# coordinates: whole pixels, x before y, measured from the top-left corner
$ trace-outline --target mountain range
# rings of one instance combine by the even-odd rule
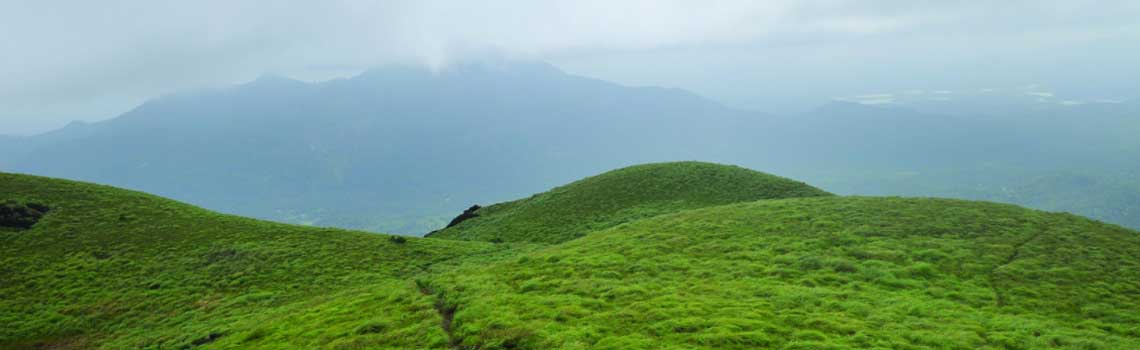
[[[290,223],[416,234],[438,229],[463,208],[519,197],[607,169],[644,162],[698,159],[739,164],[802,179],[839,194],[937,196],[1010,202],[1048,210],[1068,211],[1132,227],[1140,227],[1140,146],[1140,115],[1133,103],[1094,104],[982,115],[941,114],[837,101],[798,115],[776,116],[728,107],[684,90],[626,86],[568,74],[544,63],[461,64],[440,71],[396,66],[374,69],[351,78],[309,83],[271,75],[233,87],[185,92],[153,99],[116,118],[94,123],[78,123],[38,136],[0,138],[1,170],[97,182],[149,192],[224,212]]]

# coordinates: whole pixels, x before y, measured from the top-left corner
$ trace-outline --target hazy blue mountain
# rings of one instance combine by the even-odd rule
[[[834,103],[802,115],[788,125],[798,133],[814,133],[822,141],[814,149],[812,159],[826,159],[829,163],[816,167],[804,166],[789,170],[787,174],[805,179],[833,192],[849,194],[930,196],[988,200],[1014,203],[1047,210],[1072,212],[1132,227],[1140,227],[1140,140],[1140,115],[1133,104],[1110,104],[1086,105],[1016,113],[998,113],[983,116],[921,113],[898,107],[883,108],[847,103]],[[830,158],[826,149],[833,149]]]
[[[940,114],[836,102],[799,115],[779,117],[732,109],[682,90],[626,86],[570,75],[542,63],[463,64],[438,72],[409,67],[386,67],[351,78],[311,84],[271,75],[231,88],[188,92],[154,99],[110,121],[74,125],[36,137],[0,140],[2,170],[85,180],[142,190],[226,212],[275,220],[405,233],[422,233],[437,228],[472,203],[491,203],[516,198],[612,168],[653,161],[698,160],[731,163],[804,180],[840,194],[934,195],[999,200],[1054,210],[1067,210],[1140,228],[1140,218],[1134,217],[1140,192],[1119,191],[1140,182],[1133,176],[1140,153],[1140,116],[1130,104],[1088,105],[1056,110],[986,115]],[[1091,179],[1093,186],[1059,179],[1060,174],[1076,174]]]
[[[397,67],[373,70],[353,78],[312,85],[271,75],[234,88],[181,94],[154,99],[117,118],[93,125],[91,135],[41,142],[48,134],[31,140],[42,144],[10,166],[10,170],[98,182],[148,191],[227,212],[288,221],[338,225],[402,232],[424,232],[470,202],[503,200],[617,166],[671,157],[698,158],[732,147],[726,134],[738,120],[756,115],[732,110],[682,90],[626,87],[565,74],[545,64],[482,64],[456,67],[437,73],[415,68]]]
[[[6,168],[18,157],[26,153],[24,149],[25,143],[22,138],[13,136],[0,135],[0,168]]]
[[[0,166],[11,166],[12,163],[25,157],[34,150],[39,148],[77,139],[85,138],[94,134],[99,126],[79,121],[74,121],[64,127],[31,137],[21,136],[0,135]]]

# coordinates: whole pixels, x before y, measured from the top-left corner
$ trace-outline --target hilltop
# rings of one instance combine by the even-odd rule
[[[580,237],[587,233],[653,216],[695,208],[766,199],[819,196],[829,196],[829,193],[800,182],[739,167],[701,162],[672,162],[630,166],[587,178],[523,199],[493,205],[473,211],[474,216],[439,231],[431,233],[429,237],[465,240],[550,243],[560,243]]]

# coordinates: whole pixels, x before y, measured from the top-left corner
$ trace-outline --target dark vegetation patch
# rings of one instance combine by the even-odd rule
[[[5,200],[0,206],[0,227],[19,229],[29,229],[39,221],[50,209],[48,206],[39,203],[31,202],[20,202],[13,200]]]
[[[194,339],[196,340],[191,341],[190,346],[186,347],[187,348],[200,346],[212,343],[221,338],[225,334],[218,332],[211,332],[206,335],[200,338]]]
[[[388,328],[386,324],[376,322],[372,322],[361,326],[356,330],[356,334],[360,335],[381,333]]]

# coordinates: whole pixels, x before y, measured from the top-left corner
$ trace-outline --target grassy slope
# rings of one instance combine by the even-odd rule
[[[333,348],[446,348],[447,337],[440,327],[433,296],[421,295],[413,279],[439,262],[467,255],[488,253],[500,248],[485,243],[409,238],[402,245],[389,241],[387,236],[339,230],[283,225],[224,215],[145,194],[90,184],[20,175],[0,174],[0,198],[46,203],[53,208],[33,229],[22,231],[0,230],[0,343],[0,348],[22,349],[37,346],[56,348],[182,348],[214,338],[209,346],[272,349],[324,347]]]
[[[30,231],[0,231],[0,349],[25,349],[37,343],[56,348],[191,348],[210,339],[202,348],[445,349],[449,348],[584,349],[831,349],[854,348],[937,349],[1099,349],[1140,348],[1140,237],[1133,231],[1065,214],[1051,214],[991,203],[924,199],[818,197],[741,203],[677,212],[617,225],[558,245],[493,244],[418,238],[399,245],[381,235],[275,224],[214,213],[145,194],[68,181],[0,174],[0,198],[47,203],[54,209]],[[588,196],[567,192],[544,198],[604,198],[605,188],[565,186],[599,191]],[[697,195],[658,208],[696,207]],[[449,307],[456,307],[449,333],[440,324]],[[700,185],[710,189],[740,181],[706,181]],[[707,164],[680,163],[699,173]],[[731,190],[707,190],[723,199]]]
[[[469,346],[539,349],[849,349],[1140,349],[1140,237],[1137,232],[1066,214],[1053,214],[992,203],[928,199],[826,197],[764,201],[700,209],[652,218],[590,234],[584,238],[488,265],[472,264],[436,280],[450,304],[456,305],[456,337]]]
[[[480,216],[432,234],[436,238],[489,241],[496,239],[509,242],[522,241],[545,243],[560,243],[579,237],[587,233],[648,217],[690,209],[717,205],[766,199],[831,195],[823,191],[800,182],[739,167],[699,162],[675,162],[631,166],[584,179],[528,198],[484,207],[477,212]]]

